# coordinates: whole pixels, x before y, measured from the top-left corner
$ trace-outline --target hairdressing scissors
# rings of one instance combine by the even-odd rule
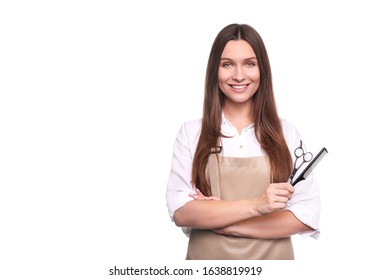
[[[302,142],[300,139],[300,146],[297,147],[294,151],[295,158],[293,171],[292,172],[290,176],[289,175],[288,183],[291,183],[296,173],[303,164],[312,160],[313,156],[314,155],[310,152],[304,152],[302,144]]]

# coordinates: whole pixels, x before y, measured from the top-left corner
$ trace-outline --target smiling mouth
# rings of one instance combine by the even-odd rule
[[[242,90],[247,88],[250,84],[245,84],[241,85],[231,84],[232,85],[228,85],[232,88],[238,90]]]

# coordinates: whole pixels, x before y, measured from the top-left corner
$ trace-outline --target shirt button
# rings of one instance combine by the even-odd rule
[[[239,148],[242,149],[243,147],[243,145],[240,145]]]

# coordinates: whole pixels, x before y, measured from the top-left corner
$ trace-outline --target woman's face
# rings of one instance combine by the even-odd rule
[[[260,73],[256,56],[250,44],[243,40],[231,40],[226,45],[222,53],[218,71],[218,85],[220,89],[224,94],[226,98],[225,101],[230,101],[233,103],[245,103],[252,100],[251,98],[256,92],[259,86],[260,80]]]

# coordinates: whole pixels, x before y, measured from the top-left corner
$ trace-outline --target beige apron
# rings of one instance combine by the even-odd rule
[[[245,259],[255,260],[294,259],[291,237],[278,239],[259,239],[221,235],[210,230],[192,229],[190,234],[187,254],[186,259],[220,260],[247,260]],[[211,154],[209,158],[207,169],[207,176],[211,185],[212,195],[220,198],[224,200],[251,199],[256,197],[262,194],[270,182],[270,169],[268,159],[264,157],[237,158],[220,156],[218,160],[216,154]]]

